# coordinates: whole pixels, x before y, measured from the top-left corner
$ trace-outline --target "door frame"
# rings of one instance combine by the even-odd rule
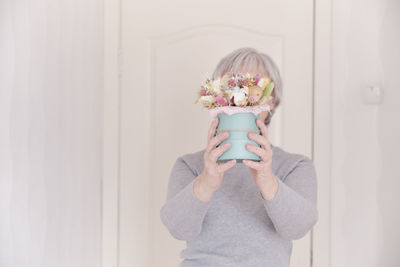
[[[103,39],[104,72],[103,75],[103,122],[102,157],[101,210],[101,266],[106,267],[119,267],[119,246],[120,200],[119,202],[120,190],[120,91],[121,63],[120,57],[121,47],[121,0],[104,0],[103,3]]]
[[[120,113],[121,55],[121,0],[104,0],[103,4],[104,24],[104,48],[103,115],[102,183],[101,206],[102,224],[101,237],[101,255],[103,267],[119,267],[119,255],[120,193]],[[331,72],[332,0],[314,0],[314,9],[313,96],[313,140],[312,156],[318,176],[318,202],[319,218],[318,222],[311,232],[311,267],[329,267],[331,263],[330,257],[331,229],[330,225],[331,211],[331,196],[330,191],[331,169]]]
[[[331,103],[332,99],[331,88],[331,55],[332,33],[332,0],[314,0],[314,60],[313,109],[313,143],[312,156],[318,177],[318,201],[319,220],[312,230],[311,239],[311,257],[312,267],[327,267],[331,266],[331,229],[330,225],[331,217],[331,143],[331,125],[332,121],[331,112]]]

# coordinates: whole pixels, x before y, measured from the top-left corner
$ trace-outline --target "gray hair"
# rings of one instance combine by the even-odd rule
[[[253,48],[249,47],[243,47],[235,50],[224,57],[220,61],[215,69],[211,78],[215,79],[219,78],[228,73],[233,74],[243,73],[250,72],[250,70],[258,69],[261,72],[260,75],[267,75],[271,80],[274,84],[274,89],[271,95],[274,96],[274,107],[264,121],[265,125],[269,125],[272,117],[281,101],[282,95],[282,82],[279,70],[277,66],[271,57],[264,53],[262,53]]]

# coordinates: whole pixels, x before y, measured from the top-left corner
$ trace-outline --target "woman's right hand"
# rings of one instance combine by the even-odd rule
[[[230,135],[226,132],[216,135],[215,134],[218,123],[218,116],[213,121],[210,127],[208,134],[208,144],[203,156],[204,160],[204,167],[202,172],[196,179],[194,186],[194,193],[200,200],[204,202],[208,202],[211,198],[213,193],[221,186],[224,173],[236,164],[236,160],[234,159],[224,163],[217,162],[218,158],[232,145],[228,142],[218,147],[215,147],[218,145]]]

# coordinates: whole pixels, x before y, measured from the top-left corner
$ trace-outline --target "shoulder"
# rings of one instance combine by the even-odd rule
[[[205,149],[204,149],[193,152],[183,154],[178,157],[177,161],[179,161],[185,164],[196,176],[200,174],[203,170],[204,166],[204,155]]]
[[[272,168],[277,175],[283,180],[284,180],[287,175],[295,169],[301,166],[304,166],[308,168],[314,168],[314,165],[312,159],[306,155],[291,152],[287,151],[282,148],[277,146],[273,146],[273,153]]]

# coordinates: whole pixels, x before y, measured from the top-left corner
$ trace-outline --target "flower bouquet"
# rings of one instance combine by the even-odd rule
[[[240,74],[227,74],[215,80],[207,77],[205,81],[201,86],[198,92],[198,97],[194,103],[201,103],[203,107],[208,109],[212,118],[218,115],[219,121],[216,131],[216,135],[226,131],[230,132],[229,137],[223,141],[220,145],[230,141],[231,147],[219,157],[217,161],[224,162],[233,159],[240,163],[245,159],[260,161],[259,156],[251,152],[246,149],[246,144],[252,144],[261,147],[256,143],[248,138],[248,132],[261,133],[256,123],[256,121],[262,111],[270,111],[269,103],[273,98],[271,94],[274,88],[274,83],[267,77],[258,75],[252,76],[248,73],[246,75]]]

